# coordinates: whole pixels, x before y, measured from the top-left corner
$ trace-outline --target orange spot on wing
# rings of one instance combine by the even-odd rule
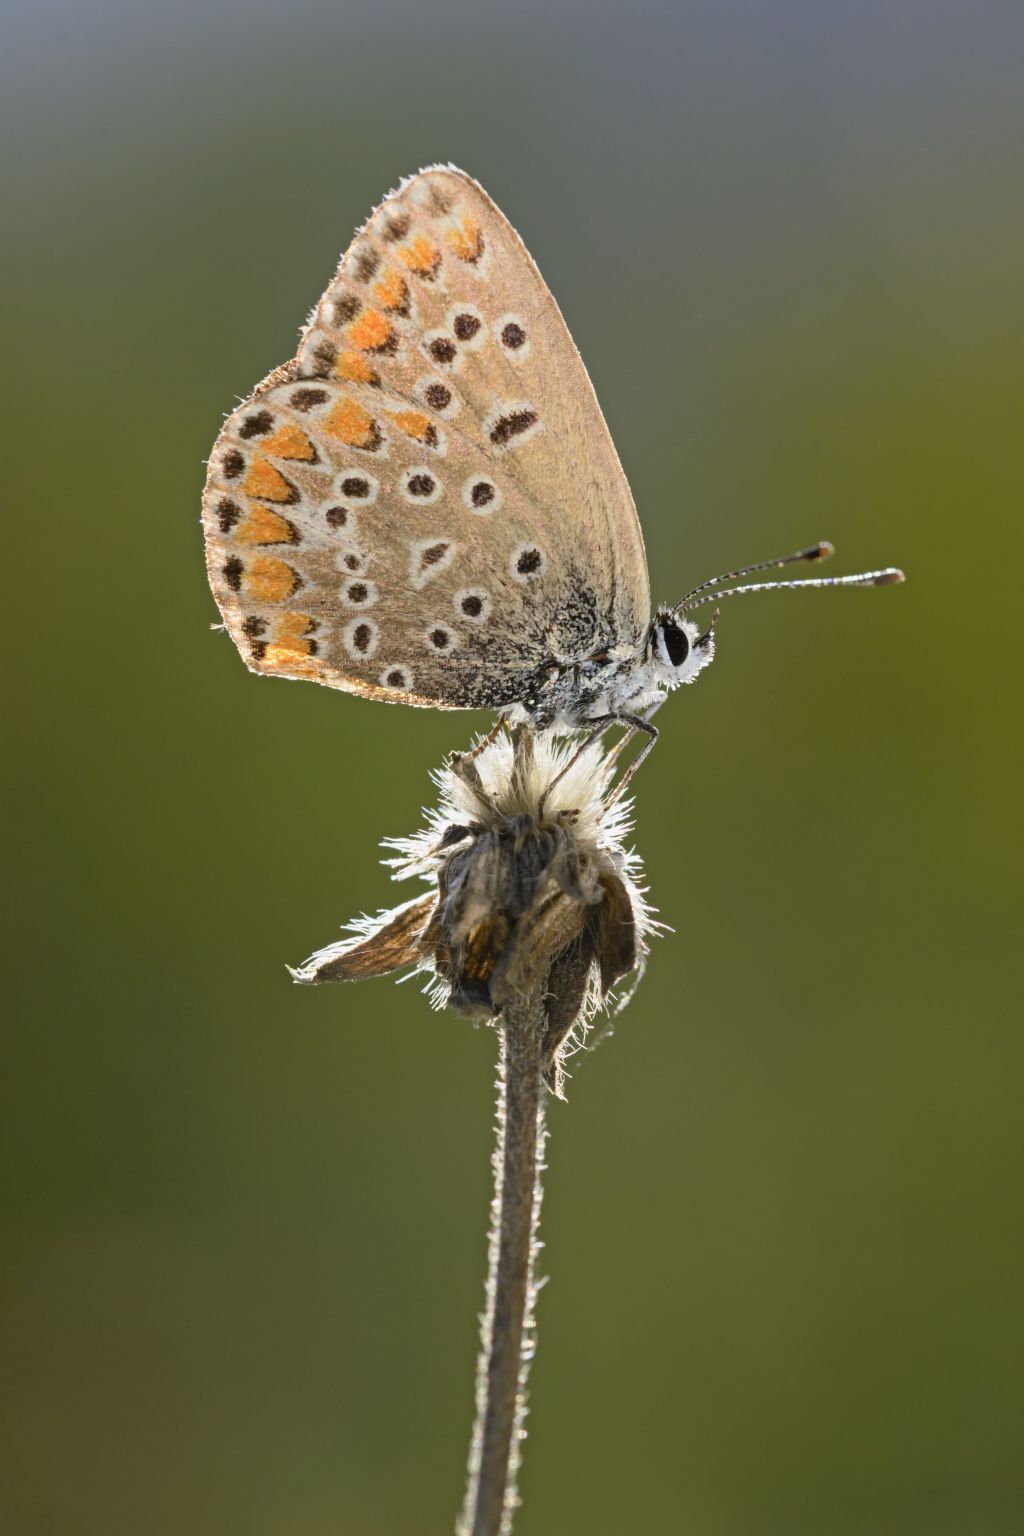
[[[337,376],[346,380],[374,384],[378,383],[378,376],[368,361],[357,352],[348,349],[339,353],[335,361],[334,370]]]
[[[397,310],[403,307],[407,299],[408,289],[405,281],[399,273],[393,269],[389,269],[373,289],[374,299],[385,309]]]
[[[316,642],[306,637],[318,626],[310,614],[292,611],[281,614],[274,621],[274,640],[262,646],[258,658],[263,666],[312,673],[318,671],[319,663],[315,660]]]
[[[297,589],[299,582],[297,574],[286,562],[263,555],[253,560],[246,567],[244,580],[246,594],[260,601],[277,602],[285,600]]]
[[[445,238],[449,247],[459,259],[471,263],[479,259],[483,249],[482,233],[478,222],[467,214],[461,220],[446,231]]]
[[[285,424],[261,443],[261,452],[277,457],[310,461],[315,461],[316,453],[312,443],[303,431],[295,424]]]
[[[418,235],[406,245],[398,249],[398,257],[408,269],[418,274],[430,273],[435,270],[440,259],[438,248],[424,235]]]
[[[297,536],[294,526],[286,519],[269,508],[254,505],[249,510],[244,520],[238,528],[236,537],[244,544],[260,545],[295,542]]]
[[[424,414],[413,411],[402,411],[404,412],[387,413],[399,429],[407,435],[423,442],[431,435],[433,429],[431,419]]]
[[[348,328],[347,339],[352,346],[362,351],[377,350],[387,347],[393,342],[395,334],[390,322],[378,310],[368,309]]]
[[[309,652],[309,641],[299,642],[271,643],[266,646],[261,659],[264,666],[314,673],[318,670],[318,662]]]
[[[304,646],[308,648],[308,642],[305,638],[311,629],[316,627],[315,622],[310,614],[295,611],[279,615],[275,625],[275,638],[283,641],[293,641],[302,640]]]
[[[264,458],[256,456],[252,461],[242,488],[248,495],[271,501],[287,502],[293,499],[292,487],[280,472]]]
[[[374,422],[371,414],[351,398],[341,397],[323,423],[326,430],[346,444],[364,448],[374,442]]]

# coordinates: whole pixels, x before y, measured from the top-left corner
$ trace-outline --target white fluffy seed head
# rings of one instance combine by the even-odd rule
[[[468,777],[452,763],[431,774],[440,794],[437,807],[425,811],[425,827],[411,837],[390,839],[385,844],[401,856],[390,861],[396,880],[419,874],[428,878],[437,862],[437,847],[450,827],[471,822],[488,829],[521,815],[568,824],[580,854],[600,869],[632,879],[643,872],[641,860],[624,842],[633,828],[633,801],[611,793],[617,760],[598,740],[580,754],[578,741],[549,732],[534,733],[532,757],[523,769],[517,767],[517,756],[512,734],[503,730],[469,759],[475,774]],[[637,904],[643,909],[641,893],[636,889]]]
[[[433,775],[440,797],[415,835],[386,840],[394,878],[425,880],[429,892],[396,909],[349,924],[350,937],[319,951],[292,974],[302,983],[360,979],[409,967],[428,976],[427,992],[436,1007],[448,1004],[473,1015],[495,1017],[538,965],[548,968],[545,1070],[551,1091],[561,1094],[566,1059],[582,1046],[594,1011],[603,1005],[617,1013],[633,992],[612,991],[625,978],[642,974],[650,936],[658,928],[639,883],[643,870],[636,852],[626,846],[632,804],[615,793],[616,754],[595,743],[580,753],[578,741],[520,726],[484,741]]]

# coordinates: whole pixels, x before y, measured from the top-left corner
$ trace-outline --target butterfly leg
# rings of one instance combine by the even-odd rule
[[[638,716],[620,715],[615,718],[630,727],[630,735],[635,730],[643,731],[649,737],[634,760],[629,765],[619,784],[614,797],[616,801],[624,792],[633,776],[654,747],[660,733],[650,720]]]
[[[538,804],[538,819],[543,819],[546,802],[552,791],[594,743],[602,736],[609,726],[624,718],[620,716],[610,714],[585,722],[595,728],[587,735],[561,771],[557,774],[544,791]]]
[[[466,753],[453,754],[453,759],[457,758],[463,762],[471,761],[487,748],[495,739],[503,727],[508,723],[505,715],[501,715],[493,727],[477,745]]]

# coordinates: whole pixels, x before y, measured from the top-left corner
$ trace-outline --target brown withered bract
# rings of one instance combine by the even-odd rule
[[[319,951],[292,974],[305,984],[364,979],[412,967],[434,976],[434,998],[474,1017],[498,1017],[512,996],[541,982],[546,995],[545,1073],[553,1092],[561,1092],[565,1048],[578,1021],[582,1026],[619,980],[642,965],[652,921],[635,881],[637,859],[622,848],[622,834],[628,827],[627,808],[608,794],[614,763],[596,746],[563,772],[572,755],[565,745],[523,726],[488,744],[477,756],[454,757],[437,780],[443,796],[424,833],[391,844],[402,852],[394,862],[399,878],[412,873],[428,879],[432,888],[419,898],[357,925],[357,935]]]

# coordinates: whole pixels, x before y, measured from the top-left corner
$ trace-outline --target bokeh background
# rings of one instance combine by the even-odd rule
[[[998,1536],[1023,1529],[1019,710],[1024,301],[1024,9],[1014,0],[521,2],[518,6],[255,0],[12,0],[5,25],[4,471],[9,897],[2,1169],[6,1180],[0,1522],[14,1536],[403,1536],[449,1529],[462,1489],[489,1186],[495,1036],[428,1008],[414,986],[298,991],[285,973],[354,913],[392,900],[376,841],[413,828],[434,765],[485,720],[406,711],[248,674],[213,622],[197,520],[204,459],[225,410],[282,359],[356,223],[403,173],[450,158],[479,177],[526,237],[588,361],[640,507],[658,599],[734,563],[832,537],[842,568],[905,564],[901,591],[760,599],[724,610],[715,669],[662,712],[663,741],[638,781],[638,839],[661,914],[672,926],[614,1039],[582,1063],[552,1121],[545,1268],[521,1534],[655,1530],[715,1536]]]

